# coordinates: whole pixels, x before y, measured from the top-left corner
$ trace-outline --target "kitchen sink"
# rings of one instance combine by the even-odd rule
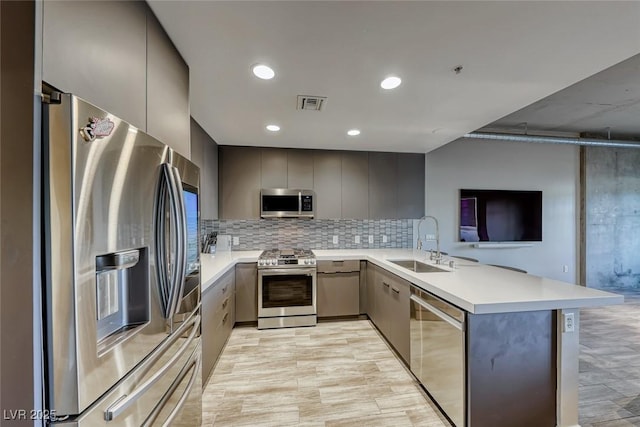
[[[418,273],[437,272],[448,272],[448,271],[423,262],[411,259],[404,260],[388,260],[390,262],[407,269]]]

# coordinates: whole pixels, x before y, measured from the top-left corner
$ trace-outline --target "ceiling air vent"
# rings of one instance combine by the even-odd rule
[[[302,95],[298,95],[297,100],[297,110],[303,110],[320,111],[326,103],[326,97],[316,96]]]

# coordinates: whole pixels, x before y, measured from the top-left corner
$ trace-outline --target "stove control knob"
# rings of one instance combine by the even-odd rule
[[[310,262],[310,260],[306,259],[305,258],[304,262],[307,266]]]

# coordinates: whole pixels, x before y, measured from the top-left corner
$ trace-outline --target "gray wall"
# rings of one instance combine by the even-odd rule
[[[625,290],[640,290],[640,150],[636,149],[597,147],[584,147],[585,238],[586,246],[585,280],[588,287]]]
[[[442,249],[450,253],[473,257],[485,263],[507,265],[522,268],[530,273],[573,283],[578,283],[578,201],[579,151],[577,147],[545,144],[529,144],[494,142],[460,139],[427,154],[426,165],[426,213],[438,217],[440,224]],[[474,189],[543,190],[543,242],[533,242],[531,247],[502,249],[478,249],[470,247],[469,243],[458,242],[459,192],[461,188]],[[423,225],[422,234],[428,229]],[[563,272],[563,266],[567,266],[567,272]]]
[[[34,131],[39,141],[39,124],[34,103],[34,75],[37,39],[35,38],[36,2],[10,2],[2,1],[0,6],[0,94],[0,208],[0,409],[3,414],[10,409],[38,409],[39,393],[34,393],[34,369],[37,365],[33,356],[39,352],[34,345],[34,288],[38,288],[38,260],[39,249],[34,238],[34,226],[39,224],[38,212],[34,207],[35,199],[34,190],[38,184],[38,179],[34,177],[34,159],[38,159],[34,141]],[[33,426],[35,422],[28,420],[2,421],[2,426]]]

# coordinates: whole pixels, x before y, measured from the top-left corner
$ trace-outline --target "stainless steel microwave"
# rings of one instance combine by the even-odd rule
[[[315,211],[315,193],[311,190],[287,189],[262,189],[260,196],[261,218],[313,218]]]

